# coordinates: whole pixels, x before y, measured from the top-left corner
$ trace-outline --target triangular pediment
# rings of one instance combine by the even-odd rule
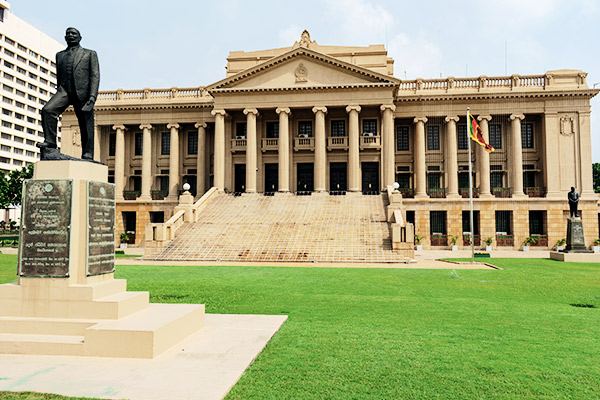
[[[262,63],[207,87],[209,91],[245,90],[284,89],[292,89],[322,87],[343,87],[369,85],[394,84],[398,82],[396,78],[378,73],[369,69],[345,62],[330,56],[308,49],[301,47]]]

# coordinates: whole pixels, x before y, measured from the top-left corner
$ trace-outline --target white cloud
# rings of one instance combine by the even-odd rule
[[[335,29],[332,33],[340,39],[347,44],[371,43],[384,42],[386,34],[386,29],[390,29],[394,22],[393,15],[383,7],[363,0],[325,0],[325,12]]]
[[[420,36],[413,38],[404,33],[400,33],[392,38],[389,42],[388,55],[395,60],[394,67],[394,72],[395,76],[405,80],[405,71],[407,79],[414,79],[418,77],[429,78],[439,78],[442,59],[442,52],[437,45],[426,40],[424,37]]]

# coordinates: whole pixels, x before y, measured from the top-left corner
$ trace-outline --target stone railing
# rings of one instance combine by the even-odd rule
[[[263,152],[270,150],[278,150],[278,138],[263,138],[262,141],[262,146],[261,148]]]
[[[294,140],[294,150],[314,150],[314,138],[312,137],[295,137]]]
[[[127,90],[119,89],[112,91],[100,91],[98,94],[98,102],[132,101],[149,100],[159,100],[181,98],[188,98],[197,99],[199,98],[212,99],[205,87],[187,88],[175,88],[161,89],[149,89]]]
[[[337,149],[347,149],[348,147],[348,138],[344,136],[342,137],[328,137],[327,139],[328,143],[327,144],[328,150]]]
[[[187,192],[181,195],[179,201],[179,205],[175,207],[175,212],[169,220],[163,223],[147,223],[145,229],[145,252],[144,256],[150,256],[154,255],[161,249],[167,246],[175,237],[177,231],[185,222],[195,222],[198,218],[200,212],[212,198],[218,193],[217,189],[213,187],[194,203],[192,195]]]
[[[241,139],[231,139],[231,152],[241,151],[245,151],[247,146],[247,140],[248,139],[245,138]]]
[[[394,190],[392,186],[388,184],[387,189],[387,194],[389,203],[387,207],[387,217],[388,221],[391,225],[391,233],[392,247],[393,251],[411,259],[414,259],[414,224],[406,222],[406,212],[402,200],[402,194],[398,191]]]
[[[381,146],[381,137],[379,136],[369,136],[364,135],[360,136],[360,148],[361,150],[366,148],[379,149]]]

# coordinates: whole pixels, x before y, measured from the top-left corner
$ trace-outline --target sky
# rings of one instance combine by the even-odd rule
[[[292,46],[304,29],[308,29],[312,39],[323,45],[355,45],[384,44],[395,61],[393,74],[401,79],[478,76],[494,76],[540,74],[557,69],[576,69],[586,71],[588,86],[600,88],[600,0],[506,0],[452,1],[436,0],[407,1],[347,0],[306,0],[302,2],[229,0],[212,1],[192,0],[9,0],[14,14],[62,43],[66,27],[77,27],[83,35],[82,46],[96,50],[99,56],[101,69],[100,90],[205,86],[224,78],[227,54],[231,51],[250,51]],[[600,95],[592,100],[592,156],[594,162],[600,162]]]

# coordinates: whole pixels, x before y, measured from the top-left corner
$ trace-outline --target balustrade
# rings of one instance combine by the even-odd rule
[[[327,144],[328,150],[337,149],[347,149],[348,147],[348,137],[344,136],[345,137],[328,137],[328,142]]]
[[[263,152],[271,150],[276,151],[278,150],[279,143],[278,142],[278,138],[263,138],[262,141],[262,147],[261,147]]]
[[[381,146],[381,137],[379,136],[361,136],[360,139],[360,148],[361,150],[366,149],[379,149]]]
[[[235,153],[237,151],[245,151],[247,146],[247,140],[248,139],[245,138],[241,139],[231,139],[231,152]]]
[[[315,142],[314,141],[314,137],[298,137],[294,138],[294,150],[309,150],[314,151]]]

